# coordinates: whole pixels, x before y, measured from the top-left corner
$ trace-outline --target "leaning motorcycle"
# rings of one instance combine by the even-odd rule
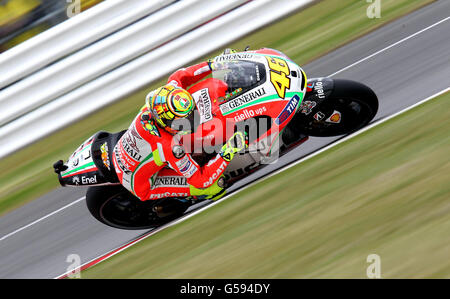
[[[206,163],[236,130],[247,131],[249,148],[234,157],[226,169],[225,178],[227,187],[256,171],[307,141],[309,136],[327,137],[349,134],[367,125],[376,115],[378,108],[378,99],[372,89],[365,85],[351,80],[324,78],[307,79],[306,75],[300,67],[281,52],[270,49],[247,51],[222,55],[214,57],[212,75],[189,88],[196,104],[196,128],[194,133],[183,136],[183,144],[185,148],[199,164]],[[122,229],[143,229],[157,227],[181,216],[193,205],[199,203],[198,199],[177,197],[172,194],[157,200],[141,201],[120,184],[116,175],[111,155],[116,144],[126,130],[115,133],[101,131],[88,138],[69,158],[65,164],[62,160],[55,163],[54,168],[62,186],[89,186],[86,196],[87,207],[95,218],[106,225]]]

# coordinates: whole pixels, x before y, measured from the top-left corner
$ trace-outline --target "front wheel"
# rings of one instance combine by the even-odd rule
[[[372,89],[361,83],[349,80],[338,79],[334,79],[333,82],[334,87],[330,94],[307,117],[300,112],[296,114],[295,125],[302,133],[310,136],[327,137],[342,135],[351,133],[360,129],[368,124],[375,116],[378,110],[378,98]]]
[[[165,199],[161,201],[156,201],[152,200],[146,201],[141,201],[122,186],[120,185],[112,186],[97,186],[89,188],[86,195],[86,203],[89,211],[97,220],[109,226],[121,229],[133,230],[155,228],[181,216],[190,205],[176,199]],[[161,207],[165,208],[163,212],[157,212]]]

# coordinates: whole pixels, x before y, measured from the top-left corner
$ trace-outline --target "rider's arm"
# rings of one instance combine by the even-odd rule
[[[223,146],[220,152],[204,166],[200,167],[196,161],[192,157],[189,153],[185,153],[184,148],[180,145],[175,145],[170,152],[164,155],[166,157],[170,157],[166,161],[172,169],[173,168],[178,173],[186,177],[187,179],[187,183],[197,188],[207,188],[217,181],[224,172],[229,163],[233,158],[236,153],[247,147],[246,138],[245,133],[240,132],[236,132]]]
[[[219,153],[215,158],[211,160],[205,166],[200,166],[192,157],[189,153],[180,154],[180,147],[175,151],[177,152],[176,156],[173,152],[168,154],[169,158],[167,161],[170,167],[178,173],[186,178],[188,184],[193,186],[196,188],[206,188],[211,186],[224,172],[230,161],[226,161]]]
[[[174,83],[183,89],[187,89],[191,85],[199,81],[204,78],[211,73],[210,63],[206,62],[203,62],[198,64],[185,68],[180,69],[172,74],[168,79],[168,83]]]

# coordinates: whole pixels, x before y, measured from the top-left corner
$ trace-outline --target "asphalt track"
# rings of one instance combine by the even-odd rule
[[[450,86],[450,19],[442,21],[450,16],[450,0],[441,0],[385,26],[303,67],[310,78],[326,76],[339,72],[333,77],[352,79],[362,82],[372,87],[380,98],[380,107],[376,120],[397,112]],[[60,188],[0,218],[0,278],[55,278],[66,272],[73,261],[66,260],[70,254],[79,254],[81,263],[85,263],[137,238],[148,231],[128,231],[111,228],[99,223],[89,214],[83,199],[85,188]],[[335,141],[338,138],[312,138],[299,148],[280,158],[277,164],[268,166],[235,185],[232,190],[240,187],[264,175],[305,156]]]

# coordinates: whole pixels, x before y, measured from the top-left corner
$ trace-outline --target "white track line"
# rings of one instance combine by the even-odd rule
[[[363,62],[391,48],[424,32],[450,19],[450,16],[442,20],[415,33],[391,45],[368,56],[328,76],[331,77]],[[6,235],[0,238],[0,242],[1,241],[41,221],[63,210],[80,201],[86,197],[83,197],[39,219]],[[201,211],[205,208],[209,207],[219,202],[214,203],[198,210],[187,216],[190,217],[196,214]],[[354,135],[350,135],[330,145],[339,144],[345,140]],[[324,150],[329,147],[325,147],[325,148],[316,152],[311,155],[313,155]],[[252,183],[242,188],[239,190],[244,190],[248,186],[254,184]],[[302,161],[300,160],[292,164],[296,165]],[[373,125],[365,128],[371,128]],[[223,200],[227,198],[227,196],[222,199]],[[280,171],[285,170],[282,168]],[[416,105],[410,106],[415,107]],[[365,132],[364,128],[362,131]],[[393,115],[398,115],[398,113]],[[377,122],[373,124],[380,123]]]
[[[338,74],[367,60],[381,53],[386,51],[391,48],[396,46],[416,36],[428,30],[433,28],[446,21],[450,19],[450,15],[449,17],[445,18],[440,21],[421,30],[397,42],[372,54],[348,66],[328,76],[331,77]]]
[[[450,87],[447,88],[396,113],[381,119],[358,131],[334,142],[323,148],[310,154],[271,173],[252,182],[217,201],[196,210],[183,217],[173,221],[154,230],[152,230],[130,242],[128,244],[122,245],[83,264],[79,267],[83,270],[87,264],[93,264],[89,266],[91,267],[104,261],[132,246],[161,231],[167,228],[182,222],[220,203],[246,189],[252,186],[278,174],[318,155],[328,150],[373,128],[393,118],[433,99],[445,93],[450,92]],[[63,278],[73,271],[69,271],[54,278],[56,279]],[[96,263],[92,263],[97,260],[100,260]]]
[[[36,220],[14,231],[0,238],[0,241],[2,241],[11,236],[39,222],[44,220],[61,211],[81,201],[85,199],[85,197],[83,197],[62,207],[55,211],[51,212],[51,213]]]
[[[359,135],[395,117],[408,111],[429,101],[437,97],[450,91],[450,87],[448,87],[440,91],[435,94],[420,101],[400,111],[374,122],[367,126],[330,144],[319,150],[312,153],[305,157],[277,170],[270,174],[262,178],[262,180],[273,176],[279,173],[297,165],[305,161],[318,155],[323,152]],[[257,180],[248,185],[258,182],[260,180]]]

